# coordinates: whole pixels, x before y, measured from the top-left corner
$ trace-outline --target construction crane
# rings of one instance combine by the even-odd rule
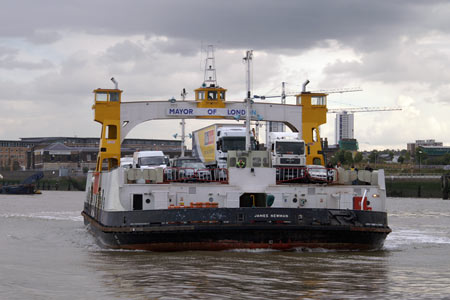
[[[286,93],[285,88],[286,82],[282,82],[282,91],[281,95],[277,95],[263,96],[254,95],[254,98],[258,98],[264,100],[270,98],[281,98],[281,103],[284,104],[286,103],[285,100],[286,97],[295,97],[302,93],[300,92],[290,92]],[[358,92],[363,90],[362,89],[358,87],[354,87],[356,88],[343,88],[329,89],[310,91],[310,93],[324,93],[328,94],[337,93]]]
[[[328,109],[327,112],[330,113],[335,113],[346,112],[350,113],[359,112],[367,112],[386,111],[398,111],[403,109],[400,107],[355,107],[353,108],[340,108]]]
[[[366,112],[389,111],[398,111],[403,109],[400,107],[356,107],[352,108],[342,108],[328,109],[327,113],[336,113],[335,136],[335,142],[341,146],[340,141],[345,140],[352,145],[357,149],[357,144],[355,139],[354,141],[354,120],[353,113],[358,112]]]

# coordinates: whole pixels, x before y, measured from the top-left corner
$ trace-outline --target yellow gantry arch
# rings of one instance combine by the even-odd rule
[[[245,102],[225,102],[225,89],[216,87],[196,89],[196,101],[161,101],[121,102],[122,90],[116,89],[95,89],[95,103],[92,108],[96,111],[94,120],[102,124],[101,138],[96,168],[97,173],[102,170],[102,165],[106,162],[109,170],[119,166],[121,154],[121,143],[130,130],[142,122],[157,119],[177,119],[181,118],[190,119],[208,118],[237,119],[235,114],[230,116],[229,112],[245,110]],[[299,132],[308,147],[307,158],[307,164],[319,164],[324,165],[324,158],[320,139],[319,126],[326,123],[326,94],[304,92],[297,96],[297,105],[292,105],[268,103],[252,103],[251,120],[278,121],[284,122],[293,132]],[[207,115],[195,114],[196,111],[215,111],[215,115]],[[210,92],[215,92],[216,99],[207,99]],[[182,114],[186,111],[194,113],[190,114]],[[170,113],[179,111],[180,114]],[[204,98],[200,96],[203,92]]]

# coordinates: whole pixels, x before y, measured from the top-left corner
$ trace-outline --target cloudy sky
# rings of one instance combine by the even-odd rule
[[[186,88],[189,99],[193,99],[193,90],[203,83],[203,68],[205,53],[200,50],[208,44],[216,45],[216,63],[218,84],[228,89],[228,100],[241,100],[245,95],[245,65],[241,62],[246,50],[253,49],[253,93],[261,95],[278,95],[281,91],[281,82],[287,82],[288,93],[300,91],[302,82],[309,78],[311,91],[361,87],[361,92],[329,94],[329,108],[355,107],[402,106],[403,111],[355,113],[355,136],[359,141],[361,149],[404,149],[407,143],[419,139],[435,139],[450,145],[450,7],[449,1],[429,0],[425,1],[299,0],[229,0],[225,1],[183,0],[140,1],[98,0],[59,1],[55,0],[0,0],[0,139],[16,139],[37,136],[68,136],[91,137],[99,135],[100,125],[92,120],[93,89],[114,87],[109,79],[114,76],[119,82],[124,101],[163,100],[179,96],[181,89]],[[129,136],[147,138],[169,138],[179,130],[177,124],[154,120],[136,127]],[[328,114],[328,124],[321,128],[322,135],[334,143],[334,114]],[[204,125],[190,121],[187,131]],[[294,103],[294,98],[288,98],[288,103]]]

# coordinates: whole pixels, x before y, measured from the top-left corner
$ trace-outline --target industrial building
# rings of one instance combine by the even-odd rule
[[[407,143],[407,150],[410,154],[414,156],[415,154],[416,149],[419,147],[443,147],[443,143],[441,142],[437,142],[433,139],[429,139],[427,140],[416,140],[415,143]]]
[[[429,156],[442,156],[446,154],[450,154],[450,146],[421,146],[421,148],[425,154],[426,154]]]
[[[85,168],[91,169],[95,167],[98,152],[99,142],[99,138],[61,137],[34,137],[32,138],[22,138],[18,141],[8,140],[0,140],[0,169],[7,170],[22,170],[29,169],[52,170],[60,170],[61,168],[73,170],[81,170]],[[181,140],[145,139],[125,139],[122,145],[122,152],[123,156],[132,155],[133,152],[140,150],[160,150],[170,157],[174,157],[181,154]],[[185,154],[190,155],[190,152]]]

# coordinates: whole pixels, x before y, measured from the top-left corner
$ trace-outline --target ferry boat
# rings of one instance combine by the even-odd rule
[[[305,88],[297,97],[296,105],[257,102],[249,96],[243,101],[225,101],[226,90],[213,83],[207,82],[212,78],[205,75],[205,84],[195,91],[195,100],[178,101],[174,99],[159,101],[122,102],[122,92],[116,84],[114,89],[95,89],[95,121],[102,124],[101,139],[96,169],[88,174],[83,214],[85,224],[104,246],[114,248],[159,251],[256,249],[292,250],[298,248],[309,248],[374,250],[382,247],[386,237],[391,231],[388,225],[386,207],[386,190],[383,170],[345,170],[341,168],[329,170],[332,175],[325,180],[311,181],[300,180],[308,176],[309,168],[296,168],[296,178],[283,179],[279,168],[272,167],[268,150],[258,150],[228,151],[227,168],[210,171],[223,175],[189,182],[178,180],[165,168],[132,168],[120,166],[120,145],[130,130],[142,122],[159,119],[235,119],[245,118],[248,139],[251,121],[283,122],[293,131],[301,135],[308,148],[307,164],[324,164],[318,127],[326,121],[326,93],[308,93]]]

